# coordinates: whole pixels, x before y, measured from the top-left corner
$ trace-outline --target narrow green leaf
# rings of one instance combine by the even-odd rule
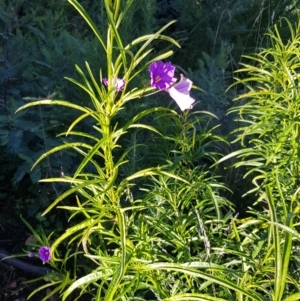
[[[285,285],[287,281],[288,269],[289,269],[291,252],[292,250],[292,236],[289,232],[285,232],[284,247],[283,246],[282,256],[281,285],[279,293],[279,294],[280,301],[284,293],[285,289]],[[292,228],[293,226],[293,219],[294,215],[293,213],[289,213],[286,220],[286,226]]]
[[[95,271],[85,276],[80,278],[74,282],[72,284],[63,294],[62,299],[63,301],[76,289],[80,289],[82,286],[90,284],[95,282],[100,279],[107,278],[111,275],[112,275],[113,270],[111,269],[106,268],[102,270],[104,271]]]
[[[211,296],[204,294],[195,294],[187,293],[185,294],[184,294],[172,296],[168,298],[163,299],[162,301],[194,301],[192,300],[201,301],[228,301],[228,299],[225,299]]]
[[[34,101],[22,106],[16,110],[16,113],[26,108],[39,105],[59,105],[68,107],[82,111],[88,114],[91,114],[92,112],[89,108],[83,107],[67,101],[60,100],[56,100],[44,99],[46,100]]]
[[[96,223],[98,222],[93,219],[87,219],[82,222],[77,224],[74,226],[68,228],[65,233],[64,233],[54,241],[51,247],[56,250],[57,248],[63,241],[71,236],[73,236],[76,232],[80,231],[79,235],[80,237],[83,236],[83,230],[92,226]],[[55,253],[53,253],[53,255],[52,260],[57,261],[62,261],[62,259],[59,259],[55,257]],[[71,243],[70,241],[67,243]]]
[[[36,165],[45,158],[50,155],[56,152],[59,152],[66,149],[77,147],[83,147],[89,149],[93,148],[89,145],[85,143],[81,142],[76,142],[70,143],[70,142],[53,148],[39,157],[34,164],[31,169],[32,171]],[[101,155],[100,152],[99,155]]]
[[[300,299],[300,292],[293,294],[284,299],[283,301],[299,301]]]
[[[124,179],[121,183],[125,181],[129,181],[128,182],[141,177],[157,175],[165,175],[171,178],[173,178],[181,181],[189,185],[191,184],[183,178],[171,173],[164,171],[160,169],[154,168],[149,168],[147,169],[141,170]]]
[[[68,182],[72,184],[76,184],[75,186],[69,189],[63,193],[57,198],[55,200],[52,204],[48,206],[48,208],[44,211],[42,215],[46,214],[60,202],[68,196],[69,196],[78,191],[82,188],[86,188],[88,189],[90,185],[98,185],[100,189],[106,182],[105,179],[87,180],[78,180],[69,178]],[[51,179],[43,180],[43,182],[55,182],[56,180],[62,182],[67,182],[67,180],[68,179],[64,179],[58,178],[59,179],[52,178]]]
[[[36,239],[41,246],[43,246],[45,242],[43,240],[39,234],[34,229],[21,215],[20,217],[23,222],[27,227]]]
[[[274,259],[275,263],[274,290],[274,301],[281,301],[281,297],[280,296],[282,281],[284,281],[282,278],[282,261],[281,252],[280,237],[278,229],[274,224],[271,224],[271,228],[274,247]],[[277,218],[276,209],[271,187],[267,185],[266,190],[266,195],[268,203],[270,215],[270,219],[272,223],[277,223]]]
[[[193,276],[199,278],[211,281],[220,285],[228,288],[232,290],[240,293],[244,295],[252,300],[260,301],[264,301],[264,298],[254,291],[249,290],[245,290],[238,285],[224,278],[222,278],[193,269],[181,266],[180,264],[170,263],[155,263],[151,264],[145,265],[145,269],[156,270],[163,270],[179,272]]]
[[[80,14],[90,27],[95,34],[103,48],[106,53],[107,51],[105,44],[101,35],[96,26],[90,17],[81,5],[75,0],[68,0],[69,4],[70,2]]]
[[[118,226],[119,226],[121,245],[121,260],[119,266],[115,269],[113,278],[112,279],[106,292],[105,296],[104,301],[113,301],[117,290],[118,290],[119,286],[120,283],[125,273],[126,263],[126,234],[125,219],[123,213],[123,211],[118,208],[116,210]]]
[[[126,52],[124,51],[124,47],[120,36],[118,32],[112,12],[111,12],[109,7],[107,1],[104,1],[104,3],[109,21],[109,24],[112,28],[114,35],[114,37],[117,43],[119,51],[121,52],[122,62],[123,60],[124,71],[126,72],[127,65]]]
[[[102,157],[102,155],[99,151],[100,147],[101,149],[105,148],[106,145],[107,147],[107,141],[110,139],[106,138],[108,139],[97,139],[97,143],[92,147],[91,147],[89,151],[81,162],[74,174],[73,178],[76,178],[86,166],[88,164],[89,164],[92,159],[93,159],[94,155],[98,155],[98,156]],[[113,146],[112,149],[114,148]]]
[[[162,38],[175,45],[179,48],[180,48],[180,45],[173,39],[169,37],[165,36],[162,36],[161,38],[160,34],[169,27],[177,21],[175,20],[172,21],[168,23],[155,33],[150,35],[146,35],[149,37],[147,39],[143,36],[135,40],[135,41],[139,41],[146,40],[146,42],[141,46],[135,56],[135,60],[138,59],[141,54],[148,45],[152,43],[153,40],[158,39],[162,39]]]

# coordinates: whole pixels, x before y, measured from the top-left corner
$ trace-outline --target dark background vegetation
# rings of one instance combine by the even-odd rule
[[[59,133],[63,132],[75,117],[74,112],[57,107],[37,107],[15,114],[15,110],[22,105],[35,99],[66,99],[81,105],[88,105],[89,100],[81,91],[63,77],[77,78],[74,65],[84,66],[84,62],[88,61],[96,75],[100,68],[105,72],[105,56],[99,44],[88,27],[70,4],[64,0],[0,0],[0,178],[0,249],[15,253],[21,251],[28,236],[20,219],[20,214],[33,225],[42,225],[46,232],[63,231],[66,217],[58,212],[48,214],[46,218],[40,214],[65,188],[56,184],[38,184],[40,178],[57,177],[64,173],[70,175],[80,159],[73,153],[67,151],[58,153],[42,161],[34,170],[30,170],[33,163],[44,152],[61,143],[62,139],[55,136]],[[155,31],[173,19],[179,20],[165,32],[181,44],[181,49],[175,49],[171,61],[178,66],[195,84],[203,89],[205,93],[194,90],[193,95],[198,102],[196,108],[214,113],[219,119],[219,133],[226,137],[234,127],[232,117],[227,117],[226,112],[232,105],[232,100],[239,91],[233,89],[227,90],[233,80],[234,72],[238,67],[242,55],[259,51],[263,47],[268,46],[268,40],[265,35],[269,27],[279,23],[282,17],[287,17],[293,24],[298,18],[299,1],[281,0],[139,0],[134,2],[120,30],[126,44],[136,37]],[[219,169],[220,174],[234,192],[227,197],[237,206],[237,210],[242,215],[245,202],[252,202],[240,197],[247,189],[240,173],[231,170]],[[105,33],[107,24],[102,1],[82,0],[81,4],[88,12],[97,25],[101,32]],[[164,164],[153,148],[136,155],[134,170],[152,164]],[[142,104],[140,100],[131,105],[130,112],[137,112],[141,106],[151,106],[164,103],[160,96],[154,96]],[[135,85],[148,85],[148,74],[142,74]],[[124,143],[130,145],[144,138],[137,133]],[[167,45],[157,42],[152,45],[158,51]],[[224,154],[228,153],[231,147],[223,145],[220,150]],[[87,120],[82,129],[87,132],[91,125]]]

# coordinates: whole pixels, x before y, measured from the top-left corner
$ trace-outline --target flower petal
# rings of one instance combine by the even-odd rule
[[[35,256],[34,252],[29,252],[28,255],[28,257],[33,258],[31,257],[35,257]]]
[[[39,256],[40,258],[44,263],[50,261],[51,257],[51,251],[49,247],[48,246],[44,246],[39,249]]]
[[[123,79],[117,78],[115,83],[114,85],[116,89],[116,92],[119,92],[123,90],[125,85],[125,80]],[[108,86],[108,80],[107,78],[103,78],[103,82],[105,86]]]
[[[192,86],[192,81],[182,75],[181,76],[181,80],[175,85],[168,89],[168,91],[170,95],[175,101],[182,111],[193,108],[193,104],[196,100],[192,98],[189,93]]]
[[[148,68],[148,70],[150,73],[151,82],[151,86],[156,88],[160,90],[165,90],[171,87],[171,85],[175,83],[176,82],[176,78],[174,78],[175,68],[170,62],[164,63],[161,61],[154,61],[156,62],[152,62]]]
[[[125,81],[126,80],[122,79],[117,78],[116,84],[117,92],[119,92],[123,90],[125,85]]]
[[[105,86],[108,86],[108,79],[107,78],[103,78],[103,82]]]

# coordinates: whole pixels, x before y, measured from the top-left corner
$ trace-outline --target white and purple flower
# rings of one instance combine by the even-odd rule
[[[190,92],[192,85],[192,81],[185,77],[181,74],[181,80],[170,88],[168,90],[169,94],[175,101],[182,111],[193,108],[193,103],[196,101],[190,96]]]
[[[192,85],[192,81],[182,75],[180,81],[176,83],[176,79],[174,76],[175,71],[175,67],[170,62],[164,63],[161,61],[158,61],[151,63],[148,69],[150,73],[151,82],[151,86],[156,88],[160,90],[166,90],[169,94],[175,101],[182,111],[193,108],[193,103],[196,101],[190,96],[190,92]]]
[[[116,92],[120,92],[124,89],[125,83],[124,79],[117,78],[115,81],[115,83],[113,84],[115,87],[116,88]],[[107,78],[103,78],[103,82],[107,87],[108,85],[108,80]]]

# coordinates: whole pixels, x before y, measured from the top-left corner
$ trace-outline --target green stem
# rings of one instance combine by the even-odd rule
[[[113,80],[114,72],[113,67],[112,69],[113,55],[114,35],[111,24],[109,24],[107,34],[107,73],[108,85],[109,89],[111,89]],[[107,117],[110,118],[111,110],[111,109],[113,105],[114,97],[114,93],[109,93],[109,95],[107,99],[106,110]],[[106,5],[107,15],[111,14],[110,7],[111,7],[110,2],[112,1],[107,1],[108,5]]]
[[[114,19],[116,22],[119,14],[120,4],[121,1],[120,0],[116,0],[114,4],[114,11],[113,13]]]

